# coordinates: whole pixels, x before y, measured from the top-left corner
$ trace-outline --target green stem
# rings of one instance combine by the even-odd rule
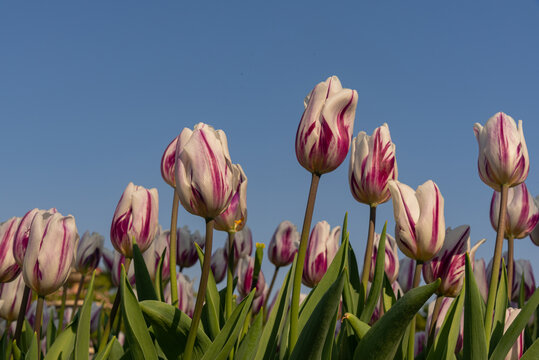
[[[508,272],[508,298],[510,302],[512,298],[513,277],[514,275],[514,237],[510,236],[508,238],[508,262],[507,266]]]
[[[38,299],[34,325],[34,331],[36,334],[37,341],[38,347],[38,357],[36,358],[40,359],[41,353],[41,346],[39,346],[41,342],[40,340],[41,332],[42,317],[44,301],[44,296],[39,295]]]
[[[376,206],[371,205],[370,208],[369,224],[368,233],[368,237],[364,256],[364,260],[362,274],[362,285],[365,292],[365,298],[367,295],[367,286],[369,278],[370,271],[372,258],[374,237],[375,230],[376,214]]]
[[[56,336],[58,336],[63,330],[63,323],[65,314],[65,307],[67,296],[67,281],[62,287],[62,292],[61,305],[60,310],[58,316],[59,317],[57,333]]]
[[[408,341],[408,350],[407,359],[414,359],[415,351],[414,353],[415,339],[416,316],[414,316],[410,324],[410,331]],[[413,284],[413,288],[417,288],[419,286],[422,267],[423,263],[420,261],[416,260],[416,266],[414,276]]]
[[[78,307],[78,302],[80,298],[80,297],[84,284],[86,274],[81,274],[81,277],[75,298],[74,303],[73,310],[71,316],[71,322],[74,318],[75,314]]]
[[[435,325],[438,319],[443,299],[443,296],[438,295],[436,299],[433,311],[433,314],[431,318],[430,327],[428,330],[427,334],[428,338],[428,347],[429,347],[433,344],[435,336],[435,331],[433,330],[437,327]]]
[[[228,232],[228,246],[227,269],[227,283],[225,303],[225,314],[226,320],[230,318],[232,314],[233,292],[234,268],[234,244],[235,232]],[[234,359],[234,349],[233,347],[229,355],[229,359],[232,360]]]
[[[289,345],[288,352],[291,354],[299,335],[299,302],[303,270],[306,254],[311,224],[318,185],[321,175],[312,173],[311,183],[302,231],[293,281],[293,289],[291,306],[290,311],[290,322]]]
[[[502,253],[505,228],[506,207],[507,201],[508,189],[508,185],[501,185],[501,197],[498,221],[498,225],[492,271],[491,276],[488,296],[485,317],[485,332],[487,343],[487,350],[489,345],[492,328],[493,315],[500,270],[500,265]]]
[[[205,249],[205,252],[201,277],[196,300],[195,307],[190,329],[186,343],[183,360],[191,360],[196,336],[201,315],[206,292],[207,282],[209,274],[210,268],[212,249],[212,244],[214,223],[214,219],[206,219]]]
[[[19,308],[19,312],[16,327],[15,335],[15,339],[17,343],[20,347],[21,343],[20,342],[20,338],[22,331],[22,326],[24,322],[25,315],[27,308],[28,302],[31,292],[30,288],[29,287],[25,285],[22,301]]]
[[[174,192],[171,219],[170,234],[169,241],[170,239],[169,256],[170,279],[171,285],[171,305],[176,306],[178,302],[177,279],[177,268],[176,264],[177,248],[177,222],[178,218],[179,196],[176,190]]]
[[[264,323],[266,322],[267,318],[267,304],[271,294],[272,290],[274,286],[275,281],[277,277],[278,272],[280,267],[279,266],[275,266],[275,270],[271,281],[270,286],[268,290],[266,298],[264,301],[263,307],[264,315]]]

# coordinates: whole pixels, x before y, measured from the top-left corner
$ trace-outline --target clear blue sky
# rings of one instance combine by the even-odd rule
[[[477,173],[477,144],[472,129],[474,122],[482,123],[499,110],[523,121],[531,165],[527,185],[535,197],[539,192],[539,1],[441,1],[255,2],[106,1],[3,2],[0,6],[0,143],[2,170],[0,177],[0,220],[22,215],[31,208],[57,207],[62,214],[74,214],[80,234],[86,230],[101,232],[108,241],[111,219],[119,198],[128,182],[158,189],[160,197],[160,223],[169,228],[172,190],[161,178],[159,167],[163,149],[182,129],[203,121],[227,132],[232,161],[242,165],[248,177],[248,223],[257,242],[268,242],[279,221],[289,219],[301,228],[310,176],[296,161],[293,141],[303,109],[303,98],[315,84],[337,74],[344,87],[356,89],[360,95],[353,136],[362,130],[369,132],[386,121],[396,146],[400,180],[414,188],[432,178],[439,186],[444,197],[447,227],[470,223],[473,244],[485,236],[488,240],[479,251],[479,257],[492,257],[495,234],[487,217],[492,190],[481,182]],[[351,197],[347,179],[348,158],[339,169],[322,177],[313,222],[326,220],[333,226],[341,224],[345,211],[349,212],[351,240],[357,253],[363,254],[367,229],[368,208]],[[539,249],[527,238],[516,242],[516,257],[530,259],[539,275]],[[378,208],[378,232],[387,218],[391,234],[395,225],[390,201]],[[203,220],[181,210],[179,224],[203,230]],[[224,245],[225,233],[216,233],[214,248]],[[272,268],[266,260],[264,268],[268,279]]]

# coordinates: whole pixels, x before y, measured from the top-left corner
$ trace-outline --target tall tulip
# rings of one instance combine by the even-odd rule
[[[516,261],[516,263],[522,272],[519,274],[519,290],[524,286],[524,295],[526,301],[532,296],[536,289],[536,285],[532,267],[530,261],[524,259],[520,259]],[[523,278],[524,282],[521,282]]]
[[[165,281],[170,278],[170,259],[169,255],[170,251],[170,241],[169,243],[170,232],[169,230],[163,231],[159,225],[158,235],[157,233],[154,243],[153,249],[155,253],[155,262],[154,267],[157,272],[158,266],[162,256],[164,256],[163,261],[161,277]]]
[[[251,229],[247,225],[243,229],[235,234],[234,239],[233,247],[234,253],[234,262],[236,265],[240,258],[251,255],[253,248],[253,238]]]
[[[216,283],[220,283],[224,278],[226,274],[227,270],[227,263],[228,265],[227,259],[228,257],[226,248],[219,248],[213,253],[211,261],[211,269]]]
[[[25,284],[23,277],[20,273],[13,281],[1,284],[0,285],[0,301],[4,300],[3,303],[0,307],[0,317],[8,321],[12,321],[17,319],[21,306]],[[26,309],[27,303],[22,309]]]
[[[30,228],[36,214],[43,214],[46,212],[53,213],[57,212],[57,208],[52,208],[48,210],[41,210],[34,208],[26,213],[22,218],[16,232],[14,241],[13,246],[13,252],[15,259],[22,269],[24,257],[28,243],[28,241],[30,234]]]
[[[485,260],[483,258],[474,260],[473,271],[476,283],[480,291],[482,298],[486,302],[488,298],[488,280],[486,267]]]
[[[177,239],[178,239],[177,254],[177,262],[181,268],[187,268],[193,266],[198,260],[198,254],[195,245],[196,242],[203,249],[205,245],[204,239],[201,235],[197,229],[194,233],[190,232],[187,226],[185,226],[179,229]]]
[[[246,297],[251,291],[253,284],[254,278],[254,269],[255,261],[254,257],[243,257],[239,260],[237,270],[237,274],[238,278],[237,287],[239,293],[242,298]],[[261,269],[258,275],[256,286],[255,297],[261,296],[264,290],[265,286],[265,279]]]
[[[309,240],[303,273],[303,284],[311,288],[317,285],[323,277],[334,258],[338,250],[339,244],[339,240],[341,236],[341,230],[340,225],[332,229],[327,221],[321,221],[316,224],[311,233]]]
[[[395,239],[391,235],[387,234],[386,236],[385,249],[385,258],[384,265],[385,273],[392,285],[396,280],[399,275],[399,263],[397,245]],[[369,281],[373,283],[374,276],[375,264],[375,260],[377,255],[380,238],[380,234],[375,233],[374,240],[374,244],[373,251],[371,257],[371,262],[369,276]]]
[[[399,274],[397,280],[404,294],[413,288],[414,275],[416,264],[416,260],[406,257],[399,259]]]
[[[87,274],[97,268],[100,261],[103,250],[104,238],[103,236],[95,232],[90,233],[86,231],[81,238],[78,245],[74,267],[81,273]]]
[[[193,287],[193,281],[190,280],[189,277],[179,272],[177,279],[178,302],[177,306],[179,309],[190,317],[192,317],[194,312],[195,304],[195,297]],[[171,287],[169,282],[164,290],[165,301],[170,302],[171,296]]]
[[[13,251],[15,235],[20,223],[21,218],[13,217],[12,218],[0,224],[0,283],[13,281],[21,272],[21,268],[16,261],[14,257]]]
[[[522,330],[516,341],[511,348],[505,358],[505,360],[516,360],[520,359],[523,355],[524,351],[524,330]],[[522,309],[520,309],[510,307],[506,309],[504,329],[504,333],[505,333]]]
[[[535,245],[539,246],[539,222],[530,233],[530,235],[529,233],[530,238]],[[539,208],[539,196],[536,196],[534,199],[535,206],[538,208]]]
[[[230,203],[226,209],[219,215],[215,217],[215,229],[217,230],[236,233],[244,228],[247,218],[246,192],[247,190],[247,178],[241,166],[240,165],[236,165],[239,172],[239,180],[236,188],[233,193]]]
[[[286,266],[292,263],[297,252],[299,244],[299,234],[295,225],[286,219],[280,223],[276,229],[271,239],[268,250],[268,257],[271,263],[277,267]]]
[[[175,172],[176,152],[177,144],[179,137],[175,137],[169,144],[166,148],[162,156],[161,163],[161,174],[164,181],[172,187],[175,188],[176,184],[175,177]]]
[[[438,314],[435,319],[435,323],[433,325],[432,323],[434,315],[435,302],[431,302],[428,307],[428,314],[427,318],[426,329],[433,329],[434,333],[433,334],[435,338],[437,336],[445,320],[450,307],[454,300],[454,298],[448,297],[444,297],[441,303]],[[464,312],[462,312],[460,320],[456,320],[460,323],[457,341],[454,351],[457,354],[462,350],[464,337]]]

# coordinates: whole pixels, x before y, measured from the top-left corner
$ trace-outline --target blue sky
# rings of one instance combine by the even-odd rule
[[[488,259],[492,256],[495,236],[488,215],[492,190],[481,182],[477,173],[477,145],[472,129],[475,122],[485,123],[495,112],[503,111],[523,122],[531,163],[527,186],[534,196],[539,194],[539,29],[539,1],[513,1],[435,2],[431,1],[299,2],[140,2],[3,2],[0,6],[0,153],[3,159],[0,180],[0,220],[22,215],[30,209],[56,207],[63,214],[74,214],[80,234],[86,230],[101,232],[107,239],[115,206],[128,182],[158,189],[160,197],[160,223],[169,228],[172,190],[160,177],[159,165],[163,149],[184,128],[203,121],[226,131],[232,160],[242,165],[248,177],[248,221],[256,242],[268,243],[277,224],[286,218],[301,227],[310,177],[295,158],[294,139],[303,108],[303,98],[317,83],[337,74],[344,87],[356,89],[360,95],[353,136],[362,130],[369,133],[386,121],[396,144],[399,180],[415,188],[430,178],[438,184],[445,199],[446,226],[471,225],[472,242],[488,238],[477,254]],[[332,226],[341,225],[345,211],[349,212],[351,240],[357,254],[363,254],[369,209],[352,198],[347,179],[348,159],[335,172],[322,176],[313,221],[327,220]],[[528,258],[539,270],[539,250],[528,238],[516,241],[516,258]],[[378,232],[387,218],[392,234],[394,225],[392,207],[391,201],[378,208]],[[181,209],[179,224],[203,230],[203,221]],[[224,245],[225,233],[215,233],[214,248]],[[267,261],[263,267],[269,279],[272,268]]]

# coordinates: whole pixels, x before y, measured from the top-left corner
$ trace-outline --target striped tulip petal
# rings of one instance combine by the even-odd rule
[[[239,164],[233,164],[232,166],[237,168],[239,175],[239,180],[235,190],[234,191],[230,203],[224,212],[223,212],[215,218],[215,229],[217,230],[229,232],[236,232],[242,230],[246,223],[247,217],[246,195],[247,189],[247,178],[242,168]]]
[[[0,283],[13,281],[20,273],[21,269],[14,256],[13,250],[14,246],[15,236],[21,220],[21,218],[13,217],[12,218],[0,224]]]
[[[332,229],[327,221],[321,221],[316,224],[311,233],[309,238],[302,277],[303,284],[312,288],[318,284],[330,265],[338,250],[341,233],[341,228],[338,226]]]
[[[387,234],[386,236],[385,251],[385,273],[389,280],[392,285],[396,281],[399,274],[399,270],[398,247],[396,241],[391,235]],[[376,258],[380,239],[380,234],[375,233],[373,245],[373,251],[371,260],[371,264],[369,276],[369,281],[373,283]]]
[[[270,242],[268,250],[268,259],[277,267],[289,265],[293,262],[295,254],[297,253],[299,245],[299,233],[295,225],[286,219],[285,221],[281,222],[275,231]]]

